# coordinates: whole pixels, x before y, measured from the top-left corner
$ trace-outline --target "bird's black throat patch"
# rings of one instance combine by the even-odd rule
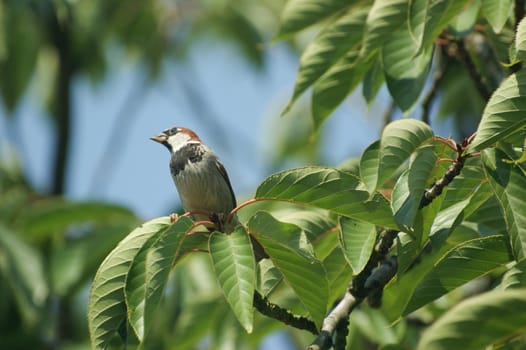
[[[194,163],[201,161],[205,152],[201,144],[194,143],[189,143],[175,152],[172,156],[170,164],[170,168],[173,175],[174,176],[178,175],[182,170],[184,170],[187,164]]]

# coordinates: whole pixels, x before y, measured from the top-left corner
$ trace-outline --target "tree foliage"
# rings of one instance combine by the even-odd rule
[[[387,123],[380,138],[363,152],[358,167],[351,171],[327,167],[307,167],[290,169],[271,175],[259,185],[253,198],[235,209],[245,220],[233,233],[204,233],[215,274],[234,315],[247,331],[257,329],[252,316],[254,305],[258,311],[299,329],[315,330],[311,348],[342,347],[348,331],[354,345],[365,339],[394,348],[447,349],[462,346],[473,350],[492,345],[518,346],[524,342],[524,318],[519,311],[525,289],[522,278],[510,280],[511,276],[521,276],[525,250],[526,172],[523,165],[526,128],[523,60],[524,2],[434,0],[355,2],[304,0],[290,0],[283,11],[277,39],[289,38],[312,26],[320,29],[302,53],[294,91],[285,113],[297,102],[298,97],[311,88],[311,112],[316,130],[357,86],[361,86],[367,102],[373,101],[380,86],[385,84],[396,106],[406,115],[415,115],[421,106],[422,120],[406,118]],[[470,137],[456,142],[435,134],[429,125],[432,102],[441,103],[440,109],[452,111],[449,87],[467,79],[475,98],[462,103],[485,106],[477,128]],[[114,312],[107,308],[107,298],[99,297],[106,284],[96,279],[91,292],[90,317],[93,343],[103,348],[109,342],[109,334],[132,322],[131,318],[122,319],[124,308]],[[122,242],[111,255],[130,254],[116,263],[110,258],[101,265],[100,271],[110,270],[138,258],[143,250],[151,250],[147,239],[142,239],[142,248]],[[396,336],[388,337],[384,333],[357,329],[359,317],[383,319],[385,325],[398,320]],[[257,241],[269,257],[253,268],[252,241]],[[434,302],[441,297],[450,306],[469,294],[480,294],[447,310]],[[145,231],[147,236],[181,225],[178,221]],[[145,301],[120,298],[129,312]],[[174,233],[185,237],[183,241],[197,234],[195,226]],[[144,288],[143,284],[132,286],[133,279],[124,278],[117,288]],[[95,323],[101,312],[120,322]],[[280,298],[279,291],[285,290],[295,302]],[[176,263],[178,250],[172,250],[167,257]],[[134,335],[147,345],[149,339],[136,331]],[[409,319],[418,317],[420,326],[412,326]],[[142,274],[152,267],[146,258]],[[367,298],[371,307],[357,307]],[[472,93],[454,99],[472,99]],[[481,321],[484,326],[484,336],[479,336]],[[143,316],[141,324],[153,323]]]
[[[126,208],[100,203],[73,203],[55,198],[35,199],[24,182],[6,171],[1,173],[0,274],[7,287],[0,290],[11,302],[1,304],[4,314],[16,307],[19,322],[2,319],[2,329],[34,334],[23,343],[32,348],[47,334],[42,315],[52,296],[72,297],[98,267],[89,293],[88,322],[92,348],[192,348],[209,340],[212,348],[251,348],[277,327],[288,329],[312,349],[361,348],[375,344],[387,349],[520,348],[525,345],[524,317],[526,230],[526,117],[526,77],[523,66],[526,32],[524,1],[476,0],[379,0],[374,1],[290,0],[284,7],[274,40],[290,40],[303,35],[309,40],[300,58],[296,82],[284,112],[284,119],[304,94],[310,94],[310,112],[301,117],[311,119],[315,133],[356,88],[370,105],[384,86],[402,118],[394,119],[391,113],[380,137],[346,167],[308,166],[283,170],[267,177],[254,191],[252,198],[233,210],[242,221],[232,232],[210,231],[183,214],[175,223],[163,216],[141,224]],[[33,67],[35,38],[20,43],[9,36],[0,52],[2,83],[9,85],[10,74],[20,74],[10,91],[1,90],[4,103],[11,108],[21,96]],[[133,50],[147,40],[143,35],[157,26],[153,2],[143,2],[138,21],[111,24],[111,33]],[[118,3],[90,5],[99,11],[79,11],[87,2],[48,2],[54,6],[66,6],[66,25],[72,14],[100,16],[120,13]],[[214,13],[227,13],[225,28],[245,24],[245,30],[234,31],[244,38],[258,36],[240,7],[228,6]],[[456,141],[437,134],[432,125],[441,118],[453,118],[465,138]],[[21,4],[9,5],[9,30],[18,31],[34,15]],[[144,55],[153,55],[149,66],[155,74],[164,55],[162,35]],[[11,71],[12,55],[24,57],[19,70]],[[268,257],[256,261],[255,248],[262,248]],[[89,31],[79,31],[79,37],[89,41]],[[8,345],[21,338],[2,336]],[[80,53],[87,46],[74,40]],[[28,29],[36,37],[45,31]],[[243,46],[250,57],[253,46]]]

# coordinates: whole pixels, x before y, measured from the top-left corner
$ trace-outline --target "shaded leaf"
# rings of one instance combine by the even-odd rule
[[[49,293],[49,287],[45,278],[45,271],[42,257],[38,251],[7,228],[0,224],[0,272],[2,276],[2,280],[10,289],[15,300],[22,319],[23,325],[29,328],[34,326],[41,320]]]
[[[372,252],[376,239],[376,226],[372,224],[355,220],[350,218],[340,217],[340,229],[339,234],[340,244],[346,259],[355,275],[361,272],[365,266]]]
[[[381,63],[379,60],[376,60],[372,67],[368,70],[364,77],[363,81],[362,92],[363,96],[369,107],[370,107],[376,96],[380,88],[385,81]]]
[[[319,129],[321,125],[325,120],[344,100],[358,85],[361,81],[370,64],[362,61],[358,59],[359,55],[359,50],[351,49],[337,62],[314,84],[311,107],[315,130]]]
[[[469,146],[467,151],[472,151],[481,150],[498,141],[503,141],[508,137],[522,130],[526,127],[526,118],[523,117],[526,110],[526,70],[521,70],[507,77],[493,94],[487,104],[485,109],[475,137],[473,141]]]
[[[358,11],[350,11],[328,25],[322,30],[318,34],[301,55],[299,68],[292,98],[285,109],[283,113],[287,112],[304,91],[320,78],[334,63],[354,46],[358,44],[362,37],[362,33],[367,13],[367,9],[363,9]]]
[[[317,326],[320,326],[327,310],[329,293],[327,276],[324,268],[320,261],[313,256],[309,256],[305,252],[313,249],[306,248],[307,243],[297,237],[300,231],[296,228],[296,234],[291,229],[291,224],[280,223],[269,214],[265,212],[259,212],[250,219],[248,226],[250,232],[264,248],[268,255],[302,303]],[[276,229],[280,227],[284,228],[284,232]]]
[[[345,8],[347,8],[350,4],[348,0],[291,0],[286,3],[281,15],[280,28],[276,38],[282,39],[301,30],[313,25],[319,22]]]
[[[386,83],[389,91],[395,102],[402,111],[406,112],[413,108],[419,97],[426,81],[430,69],[433,50],[432,46],[419,52],[417,43],[407,27],[403,27],[394,34],[392,39],[385,43],[381,51],[381,58],[384,69]]]
[[[472,297],[460,303],[447,312],[427,329],[424,332],[418,345],[418,349],[433,350],[452,349],[462,343],[462,348],[467,350],[471,349],[476,350],[485,348],[499,341],[516,335],[526,327],[526,318],[523,312],[517,312],[526,308],[526,289],[518,289],[517,290],[495,291]]]

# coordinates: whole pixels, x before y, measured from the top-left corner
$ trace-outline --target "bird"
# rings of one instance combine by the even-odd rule
[[[150,139],[163,145],[169,150],[171,157],[169,165],[171,174],[183,206],[184,210],[196,218],[207,219],[213,222],[219,230],[232,230],[238,222],[236,215],[228,215],[237,205],[233,188],[225,168],[213,150],[203,143],[196,133],[185,127],[173,127],[163,131]]]

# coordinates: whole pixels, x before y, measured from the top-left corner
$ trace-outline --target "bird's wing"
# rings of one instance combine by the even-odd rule
[[[218,160],[217,162],[216,160],[216,165],[217,169],[221,175],[223,177],[229,188],[232,200],[233,206],[234,209],[237,205],[236,199],[232,186],[225,168],[222,163]]]

